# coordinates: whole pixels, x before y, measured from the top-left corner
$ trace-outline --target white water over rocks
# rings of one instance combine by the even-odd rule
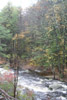
[[[3,68],[0,68],[0,74],[4,75],[2,74],[6,73],[9,74],[10,73],[14,73],[13,70],[7,70]]]
[[[67,83],[56,80],[50,79],[46,79],[45,77],[41,77],[34,74],[30,74],[29,71],[20,71],[19,77],[18,80],[19,80],[18,83],[18,87],[21,86],[20,91],[21,89],[21,91],[23,94],[26,88],[27,88],[33,91],[34,91],[35,95],[35,96],[34,100],[67,100]],[[7,72],[9,71],[2,69],[4,68],[0,68],[0,73],[3,74],[5,72],[9,73]],[[13,73],[12,69],[11,72]]]

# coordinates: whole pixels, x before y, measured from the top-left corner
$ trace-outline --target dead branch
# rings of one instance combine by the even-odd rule
[[[0,92],[7,98],[8,98],[8,100],[11,100],[9,99],[13,100],[19,100],[13,97],[8,95],[8,93],[7,93],[3,90],[0,88]]]

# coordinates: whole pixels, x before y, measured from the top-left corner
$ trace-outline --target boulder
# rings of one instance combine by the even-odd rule
[[[62,88],[62,85],[60,84],[54,83],[50,85],[49,86],[50,89],[55,89],[55,90],[59,88]]]

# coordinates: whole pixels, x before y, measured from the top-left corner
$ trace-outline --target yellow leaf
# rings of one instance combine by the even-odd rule
[[[59,54],[63,54],[63,51],[60,51]]]
[[[62,39],[60,43],[60,45],[64,45],[64,39]]]
[[[50,50],[46,49],[46,53]]]

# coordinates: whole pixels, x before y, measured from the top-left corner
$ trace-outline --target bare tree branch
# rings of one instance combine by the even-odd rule
[[[8,95],[8,93],[7,93],[3,90],[0,88],[0,92],[9,100],[11,99],[14,100],[19,100],[13,97]]]

